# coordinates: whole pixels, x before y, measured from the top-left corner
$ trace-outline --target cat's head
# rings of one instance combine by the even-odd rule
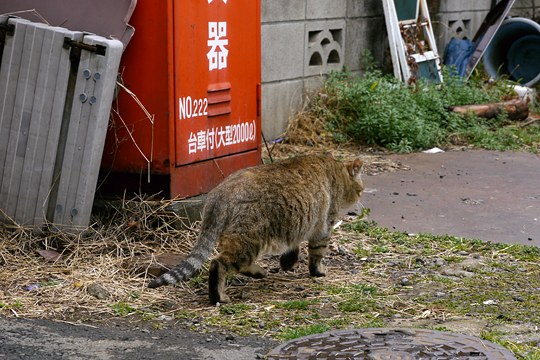
[[[345,181],[346,185],[345,184],[346,190],[345,201],[350,203],[355,202],[359,199],[364,189],[361,173],[362,172],[363,162],[359,157],[351,161],[343,162],[347,175],[349,181]],[[335,160],[335,159],[331,152],[327,152],[326,157],[330,158]]]

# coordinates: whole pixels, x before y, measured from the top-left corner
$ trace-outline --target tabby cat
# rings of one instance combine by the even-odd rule
[[[309,270],[311,276],[324,276],[321,260],[327,248],[333,225],[357,203],[364,188],[360,174],[362,163],[360,159],[345,163],[336,160],[330,156],[309,155],[292,158],[276,163],[261,165],[238,171],[227,178],[208,194],[203,213],[201,228],[197,241],[189,256],[179,266],[152,280],[147,287],[154,288],[190,279],[209,257],[217,242],[219,255],[211,261],[209,272],[209,299],[212,304],[230,302],[229,297],[224,292],[226,276],[239,273],[256,278],[266,277],[266,270],[255,263],[259,256],[265,253],[281,254],[280,261],[281,268],[285,271],[291,270],[298,259],[300,242],[307,241]]]

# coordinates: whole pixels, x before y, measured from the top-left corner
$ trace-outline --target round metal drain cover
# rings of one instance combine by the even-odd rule
[[[363,329],[332,331],[321,334],[312,335],[292,340],[272,350],[268,355],[268,360],[286,360],[345,359],[388,360],[462,360],[466,359],[477,360],[516,360],[514,356],[509,350],[485,340],[476,337],[453,333],[419,329],[381,329]]]

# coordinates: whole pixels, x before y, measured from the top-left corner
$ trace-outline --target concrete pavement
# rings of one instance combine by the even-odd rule
[[[446,234],[495,242],[532,245],[540,246],[540,157],[531,153],[479,151],[450,151],[445,153],[431,154],[420,153],[390,156],[394,161],[398,161],[409,167],[408,171],[387,172],[374,176],[364,176],[364,183],[366,188],[362,201],[364,206],[371,209],[370,219],[387,228],[411,233],[421,233]]]

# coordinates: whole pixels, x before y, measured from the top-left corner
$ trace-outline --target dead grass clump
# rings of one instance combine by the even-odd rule
[[[188,253],[196,237],[195,229],[179,229],[178,223],[186,224],[186,220],[167,209],[172,201],[147,201],[139,198],[109,204],[108,208],[94,217],[94,223],[82,232],[75,233],[51,230],[38,232],[19,226],[0,226],[0,312],[17,316],[63,318],[94,318],[104,314],[114,314],[118,310],[110,304],[129,300],[140,307],[165,300],[168,291],[146,291],[147,275],[145,269],[155,263],[155,253]],[[132,266],[138,260],[143,266]]]
[[[331,133],[326,130],[324,122],[322,119],[313,113],[307,110],[303,110],[296,115],[289,123],[285,133],[285,142],[292,145],[301,145],[315,147],[321,147],[328,148],[331,146],[335,146],[335,142]]]

